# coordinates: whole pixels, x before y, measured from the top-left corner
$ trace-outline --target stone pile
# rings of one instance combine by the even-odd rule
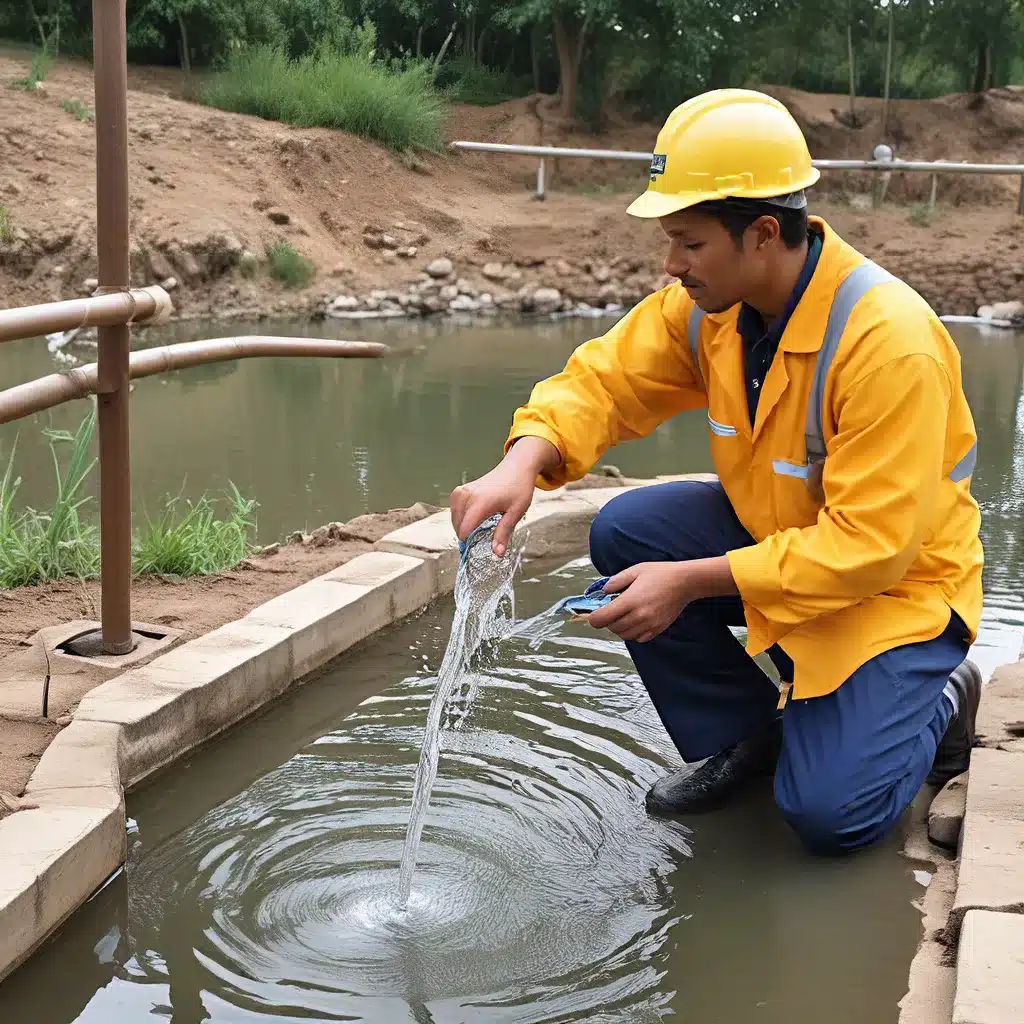
[[[406,316],[528,314],[539,316],[588,316],[619,313],[667,283],[667,279],[652,280],[639,261],[618,259],[602,265],[590,262],[574,264],[564,260],[503,263],[497,261],[457,268],[452,260],[444,256],[428,262],[416,278],[391,289],[378,288],[361,295],[342,293],[326,303],[325,315],[339,319],[362,319]]]

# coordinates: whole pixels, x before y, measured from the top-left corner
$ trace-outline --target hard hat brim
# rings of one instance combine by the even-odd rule
[[[722,200],[730,197],[754,199],[771,199],[781,193],[771,189],[757,190],[737,190],[733,193],[717,191],[691,192],[679,194],[667,194],[652,190],[648,190],[636,198],[627,208],[627,213],[632,216],[644,219],[658,219],[697,205],[704,202]],[[803,180],[794,184],[791,191],[796,192],[810,187],[820,179],[820,171],[816,168],[812,168]]]
[[[634,200],[627,208],[627,214],[642,219],[659,219],[695,205],[708,199],[718,197],[717,194],[690,193],[686,195],[669,195],[653,191],[646,191]]]

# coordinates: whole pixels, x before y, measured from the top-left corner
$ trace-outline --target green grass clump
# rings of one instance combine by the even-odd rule
[[[914,204],[911,208],[909,215],[909,220],[917,226],[926,227],[930,224],[932,217],[932,211],[927,204]]]
[[[56,498],[49,512],[28,508],[16,512],[14,502],[22,480],[14,474],[16,444],[0,479],[0,588],[17,588],[63,577],[86,579],[97,576],[100,569],[100,540],[98,527],[81,516],[81,510],[94,499],[83,490],[97,462],[88,456],[96,422],[95,405],[73,434],[63,431],[46,431],[56,475]],[[256,502],[243,498],[232,484],[227,517],[219,517],[214,501],[203,495],[196,503],[185,502],[183,511],[180,497],[169,499],[157,521],[148,521],[146,531],[133,539],[133,568],[137,574],[152,573],[182,577],[215,574],[232,568],[254,551]],[[61,449],[67,446],[69,451],[62,469]]]
[[[0,205],[0,242],[8,244],[15,240],[15,233],[13,215],[8,207]]]
[[[324,47],[294,61],[278,48],[264,46],[242,51],[231,58],[225,71],[215,77],[202,92],[202,102],[211,106],[303,127],[325,127],[346,131],[373,140],[398,152],[418,148],[440,153],[444,144],[441,130],[445,115],[444,99],[434,85],[432,68],[425,63],[412,63],[403,68],[376,60],[364,53],[350,53]]]
[[[52,509],[46,513],[29,507],[17,513],[14,509],[14,500],[21,483],[21,477],[14,477],[14,452],[9,460],[0,483],[0,586],[10,588],[28,585],[65,576],[87,578],[97,574],[100,562],[98,528],[82,521],[78,511],[92,499],[82,493],[83,487],[96,462],[89,458],[89,448],[95,423],[95,406],[73,435],[63,431],[46,431],[56,476],[56,496]],[[65,469],[61,468],[58,448],[71,446]]]
[[[61,108],[71,114],[79,121],[91,122],[94,121],[94,115],[92,111],[78,100],[71,100],[65,99],[61,101]]]
[[[219,518],[213,502],[205,496],[194,503],[185,501],[185,513],[179,514],[180,496],[168,500],[161,516],[155,521],[149,521],[147,530],[135,544],[134,567],[136,572],[178,576],[213,575],[234,567],[255,550],[249,537],[255,530],[255,502],[243,498],[232,483],[230,495],[231,509],[226,519]]]
[[[13,88],[20,88],[26,91],[34,91],[54,67],[55,61],[51,55],[44,50],[32,57],[28,75],[14,80],[10,83]]]
[[[277,242],[267,249],[270,275],[288,287],[297,288],[306,286],[312,281],[315,271],[313,263],[299,253],[288,242]]]

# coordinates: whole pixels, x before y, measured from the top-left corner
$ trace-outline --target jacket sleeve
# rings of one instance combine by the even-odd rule
[[[837,406],[837,432],[829,442],[822,483],[826,500],[814,526],[781,530],[757,544],[728,553],[731,570],[744,604],[752,642],[749,653],[757,654],[803,623],[891,589],[905,576],[932,524],[942,475],[951,384],[942,364],[930,354],[917,353],[898,356],[874,368],[845,391]]]
[[[538,436],[550,441],[562,455],[562,464],[554,471],[538,479],[538,487],[552,489],[584,476],[611,446],[649,434],[655,427],[681,411],[706,405],[707,401],[701,377],[694,372],[685,329],[692,303],[678,282],[645,298],[603,336],[581,345],[569,359],[563,371],[535,385],[527,404],[516,411],[505,447],[506,452],[519,437]]]

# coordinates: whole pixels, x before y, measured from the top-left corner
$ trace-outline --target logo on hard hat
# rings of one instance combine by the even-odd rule
[[[654,154],[652,158],[650,169],[651,181],[655,181],[655,176],[666,173],[667,155],[663,154]]]

